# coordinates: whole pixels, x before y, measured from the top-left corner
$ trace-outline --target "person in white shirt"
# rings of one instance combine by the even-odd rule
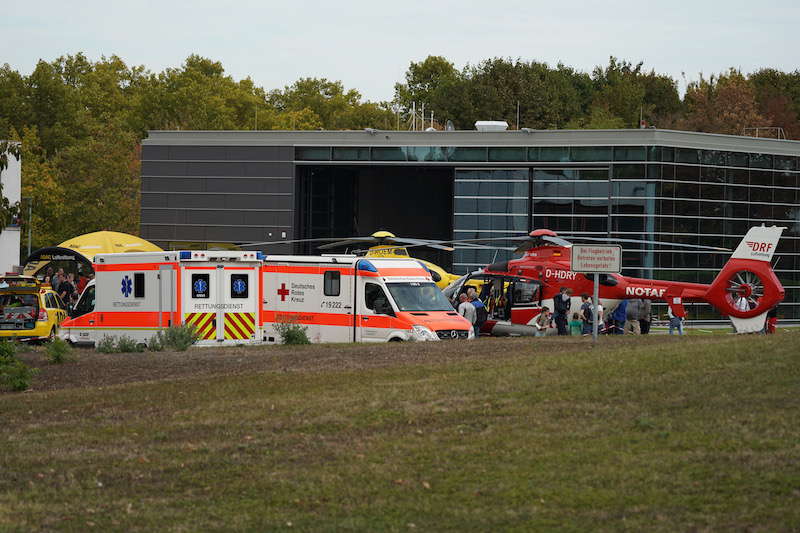
[[[469,300],[466,294],[462,293],[459,297],[459,305],[457,309],[458,313],[465,317],[474,326],[476,319],[476,311],[474,306]]]

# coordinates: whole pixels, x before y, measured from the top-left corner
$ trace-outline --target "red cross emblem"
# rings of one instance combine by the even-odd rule
[[[286,289],[285,283],[281,283],[281,288],[277,290],[277,294],[281,296],[281,301],[285,301],[287,296],[290,294],[290,290]]]

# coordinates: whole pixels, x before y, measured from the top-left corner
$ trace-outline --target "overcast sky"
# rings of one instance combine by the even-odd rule
[[[683,85],[681,72],[690,80],[735,66],[746,72],[765,66],[794,71],[799,64],[800,4],[790,0],[646,1],[561,2],[484,0],[318,1],[257,1],[87,0],[79,1],[6,1],[0,17],[0,61],[27,75],[41,58],[49,62],[63,54],[85,53],[92,61],[115,53],[129,65],[143,65],[155,73],[167,67],[178,67],[192,52],[221,62],[235,80],[248,76],[268,90],[290,84],[299,77],[322,77],[342,81],[347,88],[356,88],[369,100],[391,100],[394,82],[401,81],[410,62],[441,54],[459,67],[496,56],[565,64],[587,72],[613,55],[633,62],[644,61],[646,68],[671,75]]]

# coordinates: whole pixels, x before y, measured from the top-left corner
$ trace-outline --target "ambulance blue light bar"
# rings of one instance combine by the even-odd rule
[[[186,259],[191,259],[191,251],[180,251],[180,257],[179,257],[181,260]]]
[[[358,261],[358,270],[361,271],[375,272],[376,274],[378,271],[377,269],[370,261],[363,259]]]

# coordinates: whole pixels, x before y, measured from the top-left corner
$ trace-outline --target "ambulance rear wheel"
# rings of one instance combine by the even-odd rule
[[[51,343],[55,340],[56,336],[56,327],[54,326],[50,331],[50,332],[48,336],[44,342],[47,343]]]
[[[396,337],[389,339],[389,342],[402,342],[402,339],[397,337]]]

